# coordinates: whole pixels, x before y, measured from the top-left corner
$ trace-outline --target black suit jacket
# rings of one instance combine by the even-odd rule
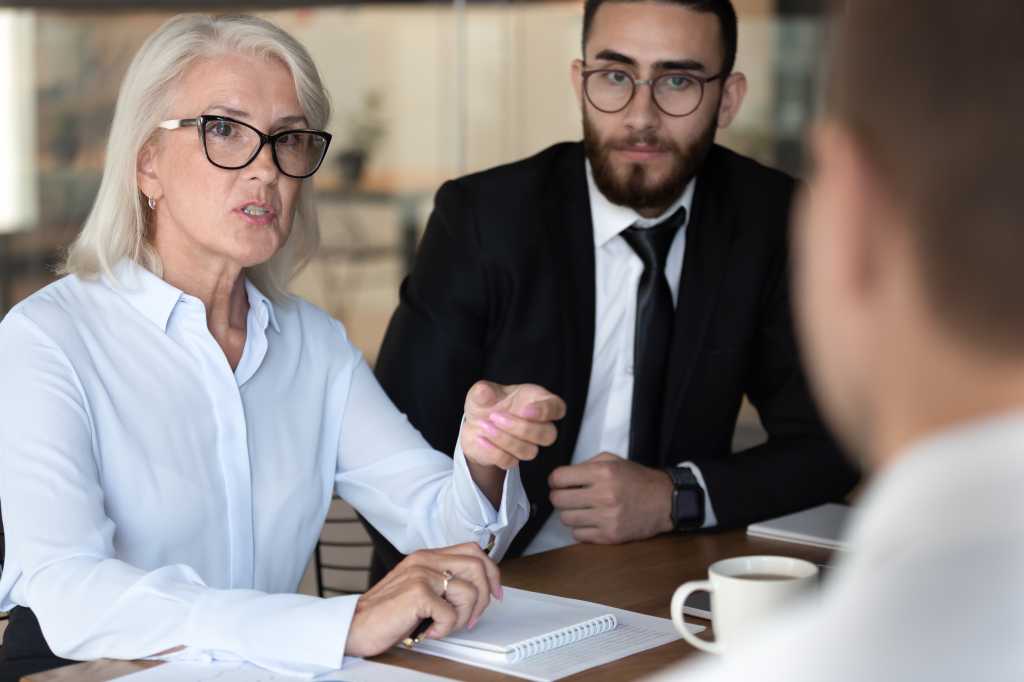
[[[595,328],[594,243],[582,144],[564,142],[522,161],[451,181],[441,187],[412,272],[402,285],[400,303],[390,323],[376,366],[377,376],[392,399],[437,450],[451,452],[456,441],[466,392],[478,378],[506,384],[537,383],[562,396],[569,407],[556,443],[520,469],[531,504],[531,517],[510,548],[510,557],[522,552],[552,512],[547,477],[557,467],[570,463],[580,427],[590,379]],[[690,459],[701,468],[721,528],[730,528],[843,497],[857,478],[821,424],[808,394],[794,342],[788,297],[787,226],[794,184],[793,179],[716,145],[700,171],[689,226],[670,358],[659,457],[664,467]],[[769,435],[767,443],[737,454],[729,451],[742,395],[749,395]],[[398,555],[377,537],[377,575]]]

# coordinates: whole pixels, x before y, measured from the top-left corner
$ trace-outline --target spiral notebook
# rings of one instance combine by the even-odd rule
[[[514,664],[526,659],[615,629],[618,623],[615,615],[597,606],[584,606],[555,599],[543,594],[508,588],[503,602],[493,601],[473,630],[465,630],[440,640],[427,640],[417,645],[418,650],[449,655],[465,662],[477,661],[487,663]]]
[[[492,602],[473,630],[460,632],[444,640],[426,640],[415,646],[415,651],[537,682],[552,682],[613,661],[679,640],[679,636],[670,620],[585,601],[505,587],[504,602]],[[692,632],[700,632],[704,627],[688,624]]]

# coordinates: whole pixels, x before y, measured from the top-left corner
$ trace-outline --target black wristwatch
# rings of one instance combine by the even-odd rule
[[[705,518],[704,492],[691,469],[687,467],[668,467],[664,470],[672,480],[673,488],[671,511],[671,519],[675,531],[696,529],[703,526]]]

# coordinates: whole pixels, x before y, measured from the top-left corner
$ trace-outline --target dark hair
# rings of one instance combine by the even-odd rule
[[[732,73],[735,63],[738,40],[737,16],[731,0],[653,0],[659,2],[679,5],[700,12],[712,13],[718,18],[720,23],[724,60],[721,73],[726,74]],[[584,53],[594,18],[598,9],[607,2],[647,2],[652,0],[585,0],[583,21],[582,44]]]
[[[827,97],[828,116],[850,133],[881,180],[907,213],[906,227],[917,256],[926,295],[937,318],[954,333],[992,353],[1024,354],[1024,305],[1019,298],[1024,287],[1024,193],[1020,185],[1024,148],[1024,90],[1019,79],[1024,70],[1024,5],[1018,0],[989,0],[965,3],[961,0],[854,0],[837,10]]]

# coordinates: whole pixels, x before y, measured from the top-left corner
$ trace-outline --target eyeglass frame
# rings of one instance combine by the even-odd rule
[[[724,71],[709,77],[704,77],[689,73],[676,71],[666,73],[647,79],[636,79],[628,71],[618,68],[597,68],[582,71],[582,88],[587,101],[600,112],[610,114],[618,113],[626,109],[632,102],[636,95],[639,86],[644,85],[650,86],[651,98],[658,110],[668,116],[675,118],[682,118],[691,115],[697,111],[702,104],[707,83],[722,79],[723,84],[729,73]],[[681,76],[692,80],[700,84],[700,96],[695,107],[690,111],[684,114],[674,114],[666,111],[658,101],[655,92],[654,84],[661,79]],[[587,82],[591,76],[600,73],[621,73],[632,81],[632,92],[622,107],[612,110],[603,109],[594,102],[587,87]]]
[[[292,129],[284,130],[271,134],[267,134],[249,124],[227,116],[211,115],[204,114],[197,117],[181,119],[171,119],[163,121],[156,126],[161,129],[173,130],[185,127],[196,127],[207,161],[216,167],[227,170],[239,170],[251,164],[260,154],[264,146],[269,144],[274,164],[283,175],[295,179],[304,179],[312,176],[318,171],[324,160],[332,138],[331,134],[321,130],[305,129]],[[228,166],[217,163],[210,157],[204,132],[206,124],[211,121],[222,121],[244,126],[259,135],[260,143],[249,159],[239,166]],[[278,158],[275,144],[278,139],[287,135],[297,133],[307,133],[321,136],[325,141],[321,157],[312,171],[305,175],[293,175],[283,169]]]

